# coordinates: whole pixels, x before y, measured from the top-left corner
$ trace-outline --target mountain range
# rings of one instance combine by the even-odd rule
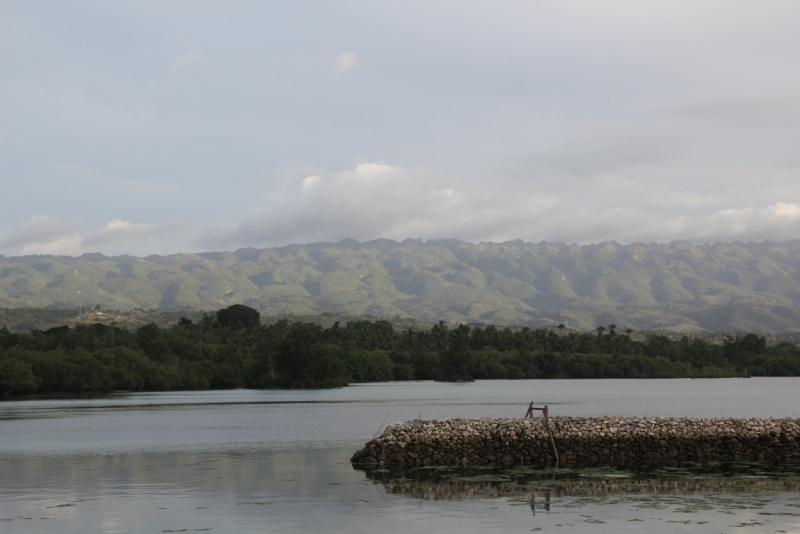
[[[587,329],[615,323],[619,328],[729,331],[784,332],[800,330],[800,240],[783,242],[693,244],[684,242],[621,245],[615,242],[586,245],[541,242],[469,243],[456,240],[374,240],[363,243],[347,238],[337,243],[320,243],[263,249],[245,248],[230,252],[191,253],[142,257],[87,254],[77,257],[38,255],[0,258],[0,307],[71,309],[90,306],[113,310],[157,309],[170,310],[213,310],[241,302],[268,316],[293,316],[324,313],[433,321],[535,326],[564,324],[571,328]]]

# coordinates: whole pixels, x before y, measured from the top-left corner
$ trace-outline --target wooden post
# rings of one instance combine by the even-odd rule
[[[531,401],[528,408],[524,418],[525,419],[531,418],[532,420],[533,414],[533,404]]]
[[[548,410],[548,406],[546,405],[542,408],[534,407],[532,402],[531,402],[525,415],[524,419],[533,418],[533,410],[537,410],[542,411],[543,415],[543,419],[548,432],[552,448],[555,455],[556,461],[555,467],[557,468],[559,464],[560,458],[555,443],[553,434],[550,426]]]
[[[543,417],[547,428],[551,443],[556,459],[556,463],[555,467],[557,468],[560,460],[559,456],[558,451],[555,444],[554,439],[550,425],[548,414],[548,407],[546,404],[543,409]]]

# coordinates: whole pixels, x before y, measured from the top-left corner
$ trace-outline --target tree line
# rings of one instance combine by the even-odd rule
[[[613,324],[591,333],[548,329],[449,326],[442,322],[425,331],[414,330],[396,331],[388,321],[357,320],[325,328],[315,323],[283,320],[273,324],[262,324],[257,310],[236,304],[194,322],[185,318],[166,328],[151,323],[135,330],[102,324],[81,324],[15,334],[0,327],[0,390],[4,395],[28,393],[190,390],[237,388],[316,388],[341,387],[350,383],[412,380],[471,381],[477,379],[564,378],[652,378],[766,376],[800,376],[800,346],[786,342],[769,347],[764,337],[753,334],[729,336],[720,343],[694,338],[671,339],[662,335],[650,335],[641,341],[632,339],[631,331],[619,332]]]

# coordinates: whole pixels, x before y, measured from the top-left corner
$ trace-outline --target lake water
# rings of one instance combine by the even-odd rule
[[[664,473],[647,475],[619,484],[584,473],[571,475],[572,485],[547,485],[549,473],[527,474],[544,483],[526,491],[503,493],[504,481],[479,472],[415,474],[367,473],[352,468],[348,457],[388,423],[416,418],[477,417],[522,417],[529,401],[549,405],[552,415],[800,417],[799,378],[756,378],[703,380],[615,380],[483,381],[467,384],[420,382],[357,385],[331,391],[233,391],[121,394],[92,398],[13,400],[0,403],[0,533],[311,532],[385,533],[559,532],[800,532],[800,494],[795,477],[776,481],[752,469],[741,478],[663,478]]]

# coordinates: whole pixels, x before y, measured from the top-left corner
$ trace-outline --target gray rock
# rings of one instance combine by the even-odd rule
[[[800,419],[742,419],[732,418],[698,419],[684,418],[552,417],[551,427],[562,466],[655,464],[690,460],[695,462],[757,459],[780,460],[800,457]],[[513,463],[528,463],[545,466],[556,462],[549,435],[542,419],[446,419],[439,421],[416,420],[412,423],[395,423],[353,455],[351,462],[373,465],[377,463],[400,464],[450,465],[454,464],[509,465]]]

